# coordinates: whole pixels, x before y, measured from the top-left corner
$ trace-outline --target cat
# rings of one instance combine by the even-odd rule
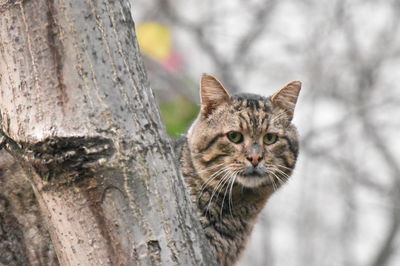
[[[185,136],[183,136],[176,148],[183,177],[188,188],[191,199],[197,208],[199,219],[219,265],[224,266],[232,265],[237,261],[245,246],[256,219],[271,194],[287,181],[295,166],[299,148],[297,130],[291,122],[293,117],[295,107],[302,83],[294,80],[270,97],[264,97],[253,94],[244,94],[230,95],[219,80],[210,74],[203,74],[200,85],[201,107],[198,115]]]

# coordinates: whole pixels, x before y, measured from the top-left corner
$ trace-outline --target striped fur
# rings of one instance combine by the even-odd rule
[[[198,208],[198,214],[206,235],[210,242],[219,265],[232,265],[236,262],[244,248],[258,214],[271,194],[287,181],[294,168],[298,153],[298,140],[296,128],[291,124],[295,105],[300,88],[300,82],[292,82],[270,97],[264,97],[252,94],[241,94],[230,96],[217,79],[209,75],[203,75],[201,91],[202,97],[202,110],[181,143],[176,149],[179,155],[182,173],[189,188],[191,199]],[[261,159],[257,165],[253,166],[249,160],[249,152],[255,146],[259,148]],[[236,144],[229,140],[227,133],[233,131],[240,132],[243,136],[243,142]],[[268,145],[263,144],[263,137],[268,133],[274,133],[279,137],[275,144]]]

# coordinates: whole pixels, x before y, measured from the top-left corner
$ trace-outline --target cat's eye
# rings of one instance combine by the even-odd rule
[[[230,141],[237,144],[242,142],[243,140],[243,136],[240,132],[232,131],[228,133],[227,136]]]
[[[269,145],[273,144],[278,140],[278,136],[275,134],[271,133],[267,133],[266,136],[265,134],[263,140],[264,144]]]

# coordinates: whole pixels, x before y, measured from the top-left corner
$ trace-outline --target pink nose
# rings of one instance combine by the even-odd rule
[[[257,166],[260,161],[262,158],[262,156],[261,155],[257,153],[254,153],[252,154],[248,157],[247,158],[252,164],[253,166]]]

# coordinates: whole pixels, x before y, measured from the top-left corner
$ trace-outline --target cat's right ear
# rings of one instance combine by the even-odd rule
[[[287,114],[290,121],[292,120],[294,112],[295,107],[299,93],[301,89],[301,85],[302,85],[300,81],[292,81],[285,86],[272,96],[271,99],[272,103],[278,106],[284,110]]]
[[[208,74],[203,74],[201,78],[200,90],[201,102],[201,114],[206,117],[214,110],[220,105],[224,103],[229,101],[230,97],[227,91],[219,80],[213,76]]]

